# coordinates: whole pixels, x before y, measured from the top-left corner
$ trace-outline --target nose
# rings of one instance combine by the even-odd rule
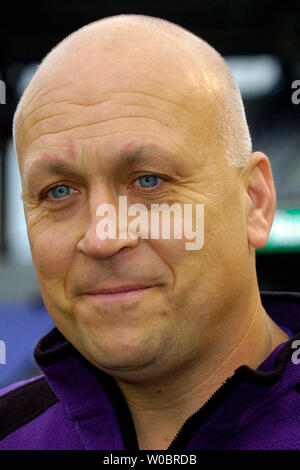
[[[86,256],[100,260],[113,256],[125,248],[134,248],[139,244],[138,236],[134,233],[129,233],[123,221],[121,226],[117,224],[118,216],[117,211],[113,212],[117,216],[113,218],[111,210],[109,216],[99,217],[99,211],[95,209],[94,214],[89,223],[86,230],[77,245],[78,250]],[[111,205],[109,209],[113,209]]]

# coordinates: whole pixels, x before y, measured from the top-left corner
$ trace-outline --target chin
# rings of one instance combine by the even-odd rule
[[[94,343],[93,348],[86,349],[82,353],[88,360],[98,368],[108,373],[129,372],[140,371],[149,367],[155,360],[155,356],[154,351],[149,352],[141,348],[131,347],[126,344],[121,345],[119,344],[110,344],[110,346],[107,350],[102,343],[98,348]]]

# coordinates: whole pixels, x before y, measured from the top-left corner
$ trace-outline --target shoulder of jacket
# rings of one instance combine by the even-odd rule
[[[42,377],[24,384],[0,396],[0,440],[9,434],[37,417],[55,403],[59,401],[47,381],[45,377]]]

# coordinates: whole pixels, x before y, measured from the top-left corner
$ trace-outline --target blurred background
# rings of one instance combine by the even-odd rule
[[[300,259],[300,19],[300,1],[256,0],[189,0],[175,2],[170,0],[109,1],[89,0],[32,1],[20,2],[2,0],[0,7],[0,80],[5,83],[5,103],[0,104],[0,387],[36,375],[39,371],[33,362],[33,350],[39,338],[52,328],[53,324],[43,305],[34,272],[27,237],[22,204],[20,198],[21,189],[16,159],[12,143],[12,119],[18,100],[40,62],[50,49],[66,36],[83,25],[104,17],[122,13],[134,13],[160,17],[181,25],[206,40],[222,54],[227,61],[241,89],[253,143],[253,149],[265,152],[271,160],[278,198],[278,206],[268,246],[263,250],[257,251],[257,265],[260,290],[300,291],[299,263]]]

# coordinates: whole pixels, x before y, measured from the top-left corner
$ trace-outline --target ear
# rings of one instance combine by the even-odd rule
[[[246,168],[247,180],[246,178],[247,186],[248,207],[247,216],[247,231],[249,244],[255,248],[259,249],[266,246],[273,221],[276,207],[276,195],[271,167],[269,159],[261,152],[254,152],[251,156]]]

